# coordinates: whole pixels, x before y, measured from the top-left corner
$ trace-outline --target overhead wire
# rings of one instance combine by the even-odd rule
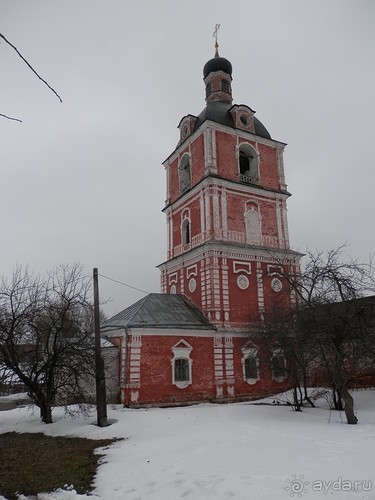
[[[141,292],[145,294],[148,294],[153,292],[146,291],[136,287],[120,281],[98,273],[98,276],[102,277],[111,281],[122,285],[127,287]]]

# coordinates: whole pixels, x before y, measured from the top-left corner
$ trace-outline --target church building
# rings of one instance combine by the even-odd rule
[[[291,293],[285,295],[285,274],[298,273],[301,254],[290,249],[286,205],[290,194],[285,183],[283,153],[286,144],[272,138],[266,128],[255,116],[255,111],[247,105],[232,103],[232,65],[228,59],[220,57],[216,43],[215,55],[203,68],[206,106],[198,116],[190,114],[182,118],[179,124],[179,138],[177,146],[164,162],[167,190],[164,211],[167,221],[167,260],[158,266],[161,272],[161,294],[150,294],[107,321],[101,332],[120,348],[120,364],[119,383],[122,403],[126,405],[145,405],[178,404],[201,401],[223,401],[244,399],[282,391],[290,386],[285,374],[285,359],[279,347],[270,348],[259,333],[261,325],[277,304],[290,309],[295,299]]]

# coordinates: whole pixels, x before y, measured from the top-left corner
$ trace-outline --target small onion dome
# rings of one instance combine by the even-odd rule
[[[232,73],[232,66],[230,62],[230,61],[225,58],[221,57],[216,53],[215,57],[209,60],[205,65],[203,69],[203,74],[204,80],[211,72],[222,71],[230,75],[231,77]]]

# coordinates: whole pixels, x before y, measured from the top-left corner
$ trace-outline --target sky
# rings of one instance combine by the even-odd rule
[[[367,263],[375,248],[374,216],[375,146],[374,133],[375,99],[374,32],[375,4],[372,0],[269,0],[203,1],[147,0],[136,2],[125,0],[67,0],[58,3],[45,0],[0,0],[0,31],[62,97],[62,103],[30,70],[7,44],[0,42],[1,79],[0,92],[0,113],[21,119],[22,123],[0,118],[0,164],[2,179],[0,210],[2,223],[1,274],[8,276],[20,265],[42,274],[57,265],[80,262],[90,276],[95,266],[100,274],[137,288],[142,292],[101,277],[99,287],[104,311],[110,316],[143,297],[145,292],[160,292],[158,265],[166,260],[166,222],[162,210],[165,200],[165,173],[162,164],[178,143],[178,122],[187,114],[198,115],[205,106],[202,68],[214,54],[213,29],[219,23],[219,53],[233,63],[233,103],[249,105],[274,139],[288,143],[285,153],[286,182],[292,195],[288,204],[289,231],[292,249],[326,251],[347,243],[346,254]]]
[[[271,397],[257,402],[225,404],[202,404],[183,407],[130,409],[115,405],[108,406],[108,420],[113,424],[106,427],[97,427],[95,414],[85,419],[79,416],[73,419],[64,416],[64,407],[58,407],[53,410],[53,424],[46,425],[40,422],[39,413],[29,406],[0,412],[0,432],[42,432],[51,436],[85,437],[91,439],[120,439],[111,446],[97,450],[103,454],[94,482],[93,494],[79,494],[71,487],[49,493],[38,493],[38,500],[109,500],[286,500],[297,499],[374,500],[375,490],[374,459],[375,390],[360,390],[352,392],[359,421],[358,425],[346,425],[342,412],[330,411],[326,399],[317,399],[315,408],[305,407],[302,412],[296,412],[284,403],[291,400],[290,393]],[[20,494],[19,500],[31,499]],[[281,404],[272,404],[276,400]]]

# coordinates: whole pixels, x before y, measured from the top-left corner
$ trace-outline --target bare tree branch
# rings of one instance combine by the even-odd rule
[[[58,93],[50,86],[46,80],[44,80],[30,64],[22,55],[18,50],[5,36],[0,33],[0,38],[4,40],[9,46],[15,50],[15,51],[19,56],[26,64],[37,77],[57,96],[60,101],[61,102],[63,101],[62,100]],[[0,113],[0,117],[2,117],[13,121],[17,121],[22,123],[22,120],[19,119],[14,117],[11,117],[2,113]]]
[[[0,33],[0,38],[1,38],[11,47],[12,47],[19,56],[26,64],[37,77],[56,95],[58,99],[62,102],[62,100],[58,93],[49,85],[47,81],[42,78],[37,72],[30,64],[22,55],[14,45],[8,40],[7,40],[5,36]]]
[[[17,121],[22,123],[22,120],[21,120],[17,118],[8,116],[4,114],[0,113],[0,116],[10,120]]]

